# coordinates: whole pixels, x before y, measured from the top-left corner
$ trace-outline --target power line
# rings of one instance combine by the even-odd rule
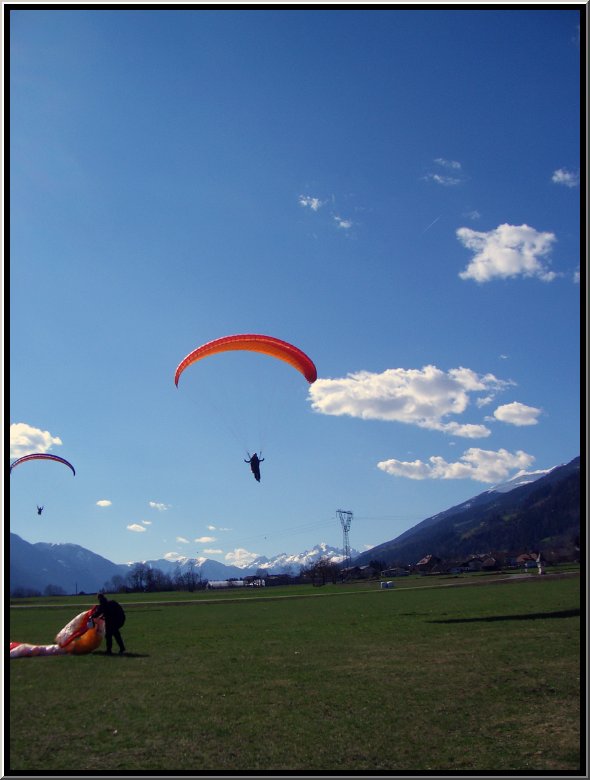
[[[329,520],[309,522],[298,526],[293,526],[289,528],[281,529],[279,533],[275,534],[267,531],[247,537],[243,537],[235,541],[234,544],[241,544],[259,539],[281,539],[287,536],[293,535],[307,531],[332,526],[334,521],[334,517]]]

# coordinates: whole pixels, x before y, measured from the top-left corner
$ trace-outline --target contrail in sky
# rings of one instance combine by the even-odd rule
[[[443,215],[440,215],[424,229],[423,233],[427,232],[441,217]]]

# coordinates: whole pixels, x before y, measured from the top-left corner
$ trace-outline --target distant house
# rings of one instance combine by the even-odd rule
[[[441,559],[431,554],[428,554],[415,564],[415,568],[418,572],[423,573],[431,573],[442,563]]]
[[[516,558],[516,565],[524,567],[526,569],[533,568],[537,568],[537,563],[538,553],[527,553],[529,552],[518,555]]]
[[[209,589],[221,589],[239,587],[244,587],[245,584],[243,580],[232,579],[228,580],[222,580],[218,581],[212,580],[208,580],[206,588]]]
[[[537,557],[537,553],[523,553],[516,557],[516,565],[524,565],[528,562],[533,562],[536,566]]]
[[[483,557],[482,564],[482,569],[486,571],[491,571],[499,568],[499,564],[495,557],[491,556]]]
[[[246,587],[263,587],[266,585],[265,578],[259,577],[255,575],[250,576],[243,577],[244,585]]]
[[[393,577],[408,576],[410,572],[405,569],[397,567],[386,569],[381,572],[381,576]]]
[[[288,574],[278,574],[276,575],[267,575],[264,581],[263,579],[262,585],[274,586],[277,585],[287,585],[297,583],[301,581],[299,577],[294,577]]]
[[[494,556],[487,554],[483,554],[472,556],[461,564],[461,569],[464,571],[476,572],[483,571],[491,571],[495,570],[500,566],[497,560]]]

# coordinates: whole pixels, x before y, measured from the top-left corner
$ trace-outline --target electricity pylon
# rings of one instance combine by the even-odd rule
[[[343,531],[343,545],[344,561],[345,567],[351,567],[351,556],[349,538],[349,533],[353,515],[352,511],[342,510],[338,509],[337,512]]]

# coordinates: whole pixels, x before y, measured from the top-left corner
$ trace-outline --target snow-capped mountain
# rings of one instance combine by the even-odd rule
[[[494,486],[487,491],[489,493],[504,493],[526,484],[533,482],[548,474],[558,467],[552,467],[554,468],[543,470],[538,470],[530,472],[522,472],[511,479]]]
[[[396,538],[394,542],[399,543],[427,529],[438,525],[449,517],[461,513],[466,513],[493,502],[498,494],[508,493],[515,489],[534,482],[546,476],[560,467],[554,467],[549,469],[530,472],[524,472],[504,482],[494,486],[460,504],[429,517],[404,532]]]
[[[299,574],[301,568],[312,565],[323,558],[335,563],[341,563],[344,559],[344,554],[342,550],[322,542],[309,550],[296,554],[281,553],[271,558],[260,556],[249,562],[241,565],[226,565],[217,561],[201,557],[192,558],[185,556],[179,556],[173,560],[161,559],[140,562],[150,568],[159,569],[167,574],[171,574],[178,570],[185,572],[191,568],[203,578],[216,579],[222,579],[230,577],[243,577],[261,570],[274,574]],[[359,553],[355,550],[351,550],[351,557],[356,557]],[[131,569],[137,564],[130,563],[126,565]]]
[[[151,569],[157,569],[167,575],[172,576],[176,573],[185,574],[191,570],[203,579],[227,579],[233,577],[239,578],[244,576],[244,570],[236,566],[227,565],[212,559],[201,557],[179,556],[171,560],[166,558],[151,560],[129,562],[123,566],[126,575],[130,573],[137,565],[141,564]]]
[[[317,563],[322,558],[326,559],[334,563],[341,563],[344,559],[344,554],[342,549],[333,547],[324,542],[322,542],[309,550],[307,550],[302,553],[294,554],[281,553],[270,559],[264,556],[259,557],[243,568],[254,569],[264,569],[273,573],[289,573],[298,574],[300,569]],[[359,554],[358,551],[351,549],[351,557],[355,557]]]

